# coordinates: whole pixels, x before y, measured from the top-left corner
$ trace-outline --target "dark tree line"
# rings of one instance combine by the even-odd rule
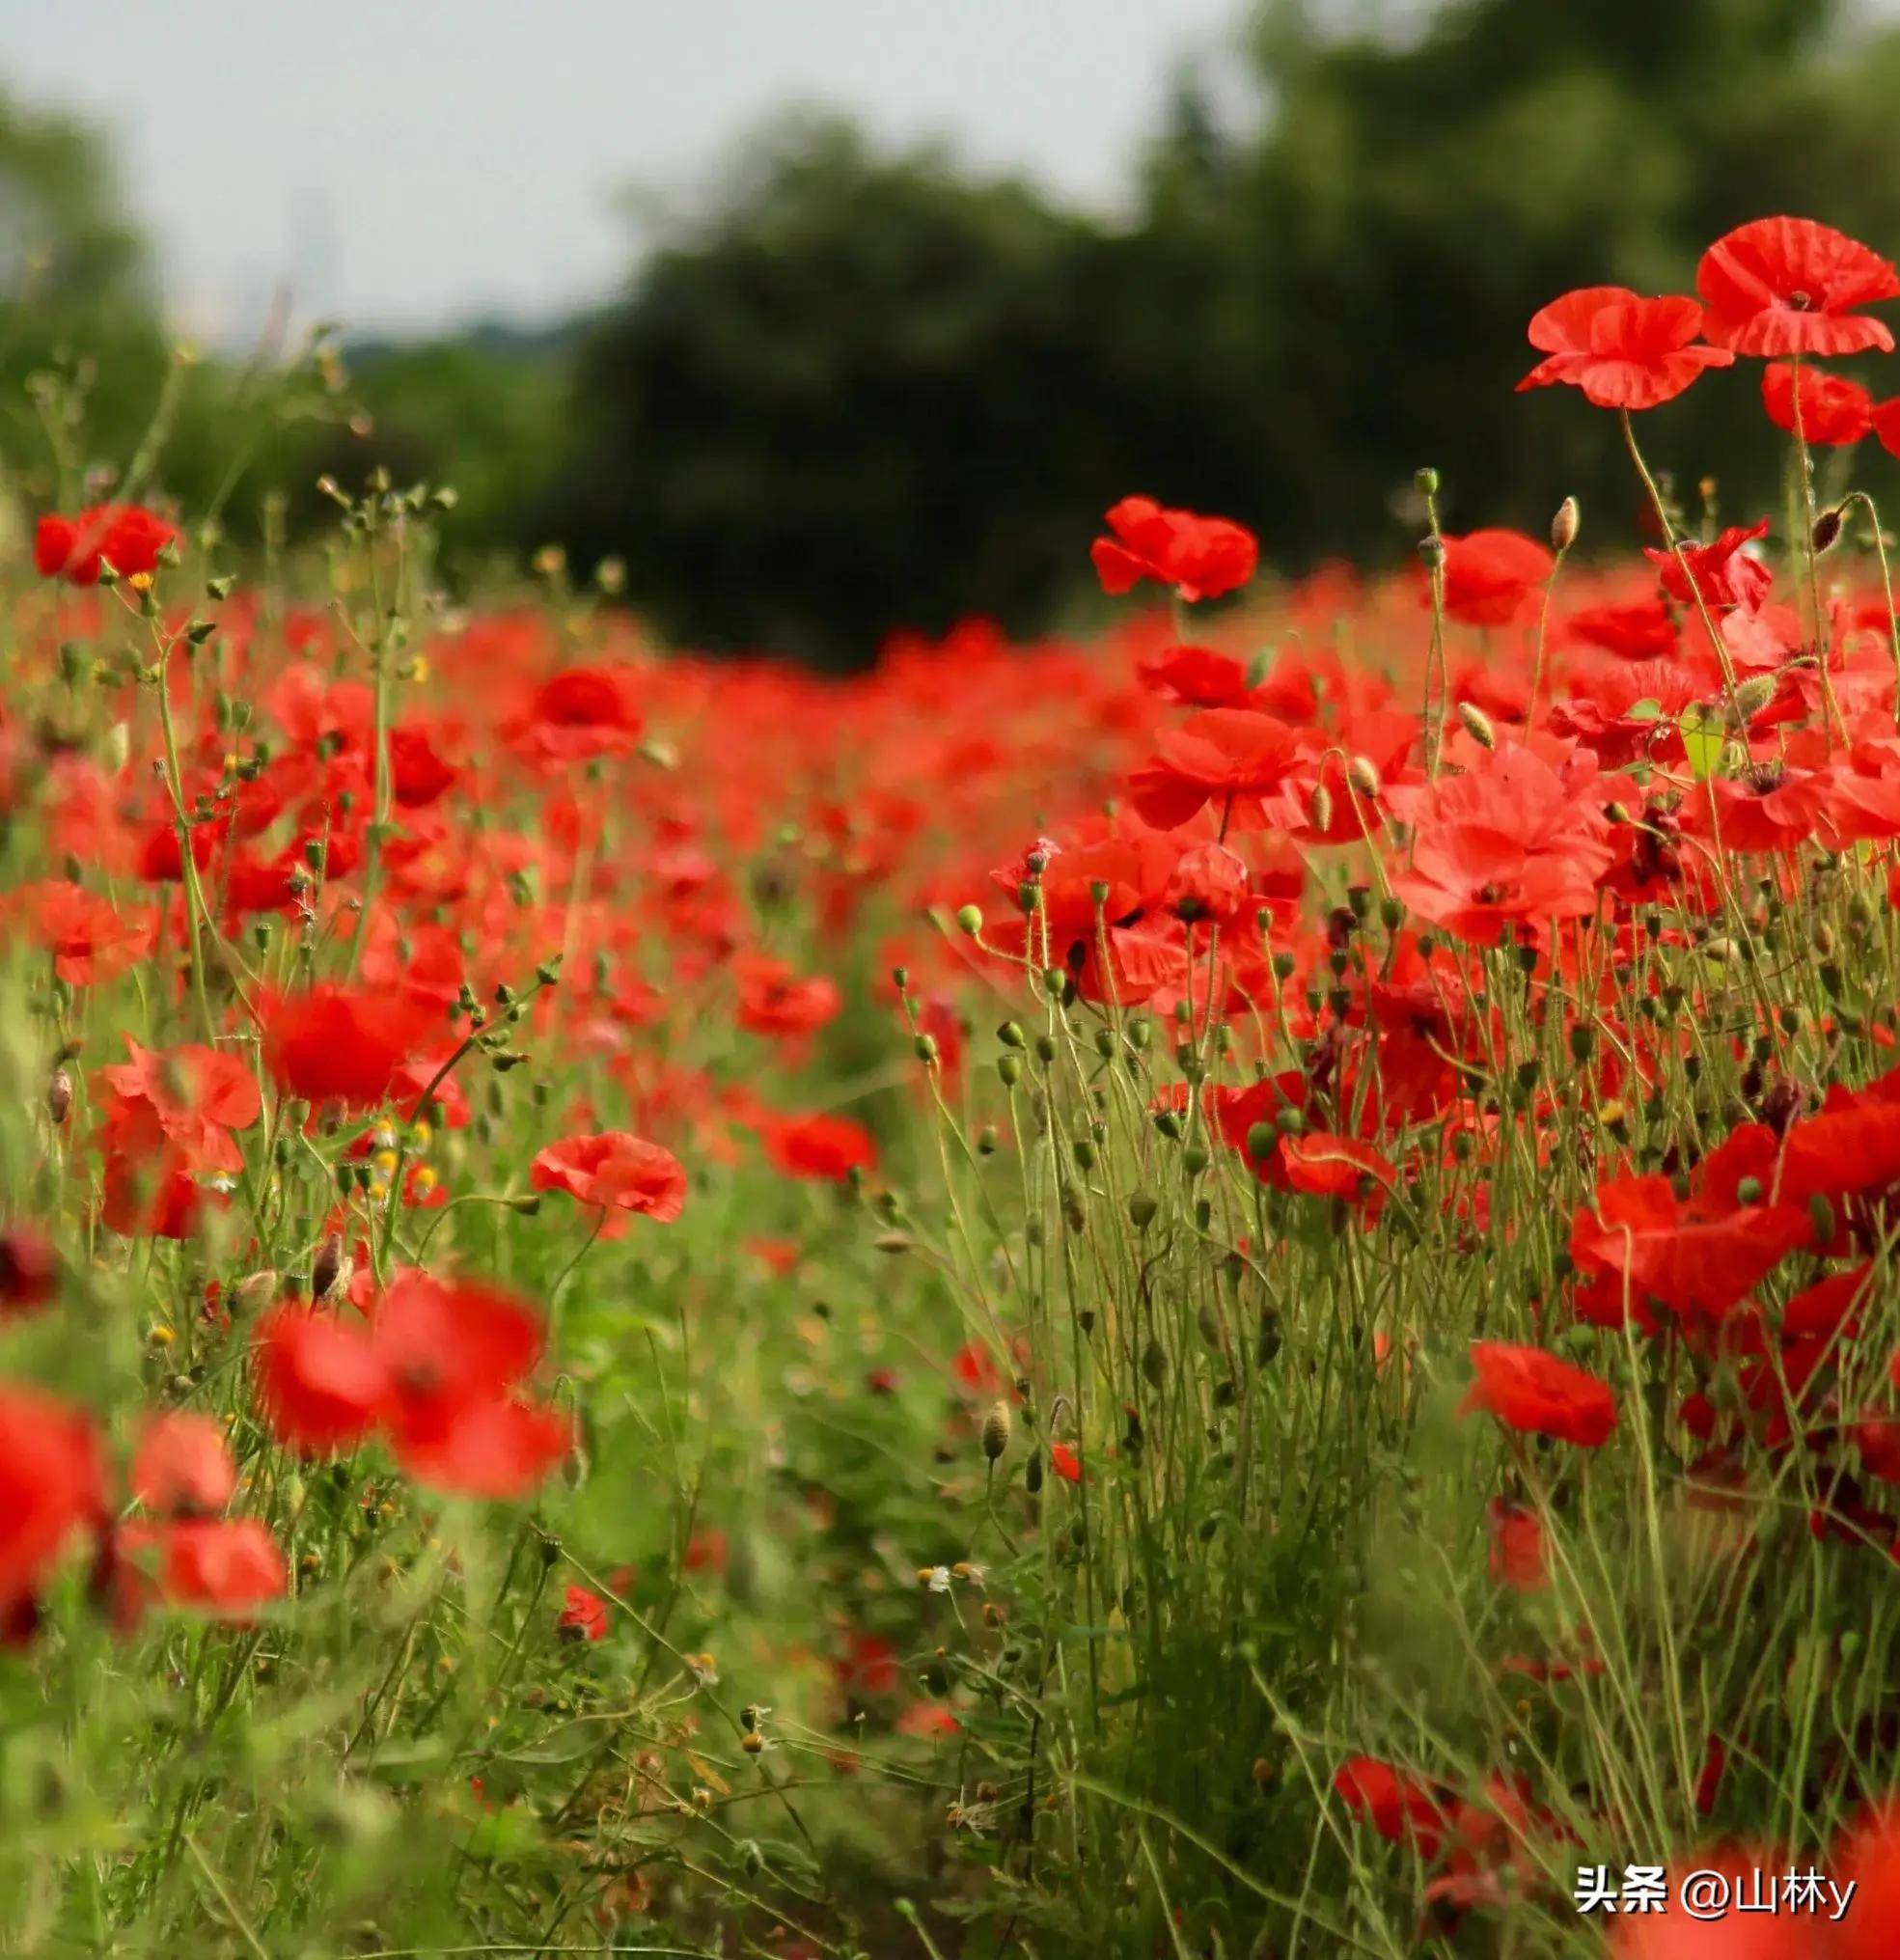
[[[1073,597],[1099,511],[1127,489],[1231,513],[1256,526],[1269,561],[1296,568],[1330,554],[1393,555],[1411,544],[1401,489],[1423,461],[1443,472],[1453,527],[1506,521],[1540,529],[1562,495],[1579,494],[1595,536],[1626,535],[1636,509],[1612,431],[1563,391],[1517,398],[1528,314],[1563,288],[1612,279],[1650,290],[1689,290],[1700,247],[1733,223],[1778,209],[1821,217],[1900,254],[1900,33],[1859,26],[1828,0],[1449,0],[1418,25],[1339,34],[1298,4],[1265,4],[1236,28],[1231,74],[1184,73],[1168,92],[1133,215],[1115,222],[1060,207],[1028,185],[976,178],[934,150],[891,156],[835,119],[790,119],[758,135],[712,200],[672,222],[619,299],[549,348],[503,348],[481,341],[380,353],[356,377],[376,432],[351,438],[339,416],[267,447],[245,489],[361,469],[385,453],[400,473],[467,483],[454,540],[467,560],[560,538],[577,562],[623,560],[628,597],[683,641],[853,664],[900,622],[937,629],[976,610],[1026,630],[1057,619]],[[1657,459],[1716,477],[1730,512],[1772,509],[1776,471],[1749,370],[1721,376],[1654,420]],[[181,427],[173,479],[214,473],[216,441]]]

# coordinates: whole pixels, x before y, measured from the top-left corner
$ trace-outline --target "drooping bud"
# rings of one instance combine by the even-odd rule
[[[1823,511],[1816,517],[1811,536],[1812,548],[1817,554],[1826,552],[1837,541],[1843,523],[1841,508],[1835,507]]]
[[[63,1125],[70,1111],[73,1090],[70,1074],[65,1065],[61,1064],[53,1069],[48,1080],[45,1097],[45,1107],[49,1118],[55,1126]]]
[[[1774,675],[1758,675],[1737,684],[1733,694],[1734,712],[1739,723],[1745,724],[1769,705],[1777,691],[1777,680]]]
[[[1347,780],[1357,793],[1368,799],[1376,799],[1382,792],[1382,780],[1377,766],[1367,757],[1356,755],[1349,759],[1346,768]]]
[[[1330,830],[1334,814],[1333,799],[1329,790],[1323,781],[1315,784],[1308,801],[1308,814],[1311,826],[1315,831],[1324,832]]]
[[[1568,551],[1576,540],[1580,526],[1580,508],[1575,496],[1566,496],[1553,518],[1550,535],[1553,550],[1560,555]]]
[[[1496,749],[1496,733],[1491,721],[1475,704],[1469,702],[1459,702],[1456,709],[1459,720],[1471,737],[1488,752]]]
[[[986,1460],[993,1463],[1002,1457],[1008,1449],[1013,1427],[1011,1413],[1005,1400],[998,1399],[991,1406],[983,1422],[981,1432],[981,1448]]]

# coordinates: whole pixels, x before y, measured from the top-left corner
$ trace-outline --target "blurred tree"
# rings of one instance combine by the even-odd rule
[[[69,479],[94,459],[75,422],[68,420],[48,388],[26,389],[29,376],[57,367],[66,371],[61,402],[85,392],[90,413],[117,438],[136,442],[138,417],[151,415],[168,363],[146,255],[137,228],[127,221],[108,151],[93,129],[60,114],[28,108],[0,92],[0,465],[34,495],[55,494],[63,459]]]
[[[1238,116],[1192,70],[1177,77],[1134,222],[1115,227],[1059,211],[1019,185],[976,182],[930,151],[886,160],[837,122],[785,124],[751,152],[711,212],[675,228],[583,350],[568,455],[549,520],[581,554],[620,553],[635,595],[689,639],[860,659],[899,620],[935,627],[972,607],[1035,625],[1073,589],[1096,514],[1133,488],[1253,520],[1279,563],[1403,550],[1412,469],[1433,461],[1446,478],[1450,522],[1541,524],[1565,493],[1583,497],[1598,538],[1635,523],[1638,504],[1611,428],[1563,396],[1514,397],[1530,312],[1567,287],[1615,279],[1650,290],[1690,290],[1699,248],[1734,222],[1782,208],[1822,216],[1890,249],[1900,248],[1900,37],[1855,32],[1833,0],[1470,0],[1332,33],[1298,0],[1270,0],[1252,13],[1242,41],[1254,101]],[[1717,474],[1731,508],[1774,495],[1776,449],[1759,421],[1752,364],[1698,389],[1651,428],[1660,460]]]
[[[1206,428],[1206,480],[1262,524],[1271,555],[1298,565],[1327,551],[1378,549],[1383,514],[1418,462],[1442,468],[1454,525],[1511,520],[1537,529],[1564,493],[1619,518],[1638,503],[1612,433],[1564,393],[1516,399],[1511,386],[1532,358],[1523,336],[1530,313],[1565,288],[1613,280],[1648,290],[1691,290],[1699,249],[1730,225],[1777,209],[1817,215],[1892,250],[1900,247],[1900,129],[1885,106],[1900,74],[1900,38],[1847,37],[1832,0],[1463,0],[1437,10],[1413,33],[1326,34],[1306,7],[1283,0],[1256,10],[1248,40],[1267,114],[1259,140],[1228,155],[1215,194],[1175,160],[1184,137],[1171,132],[1151,174],[1147,227],[1156,237],[1190,235],[1215,272],[1178,326],[1206,358],[1201,380],[1242,407],[1227,426],[1257,447],[1252,495],[1233,488],[1233,459],[1219,427]],[[1760,371],[1748,363],[1696,391],[1650,432],[1662,457],[1717,475],[1731,500],[1771,495],[1776,462],[1750,394]]]
[[[680,231],[647,259],[625,304],[601,320],[581,357],[570,450],[549,523],[582,558],[612,552],[628,562],[630,592],[673,630],[703,646],[776,649],[836,662],[867,657],[880,632],[902,621],[936,629],[976,609],[1028,624],[1057,602],[1117,467],[1116,412],[1094,297],[1101,268],[1096,232],[1015,183],[964,179],[934,151],[882,159],[846,124],[797,119],[777,125],[749,152],[709,217]]]
[[[534,520],[545,501],[566,396],[574,328],[525,335],[487,325],[450,339],[409,343],[359,342],[345,346],[354,417],[307,425],[278,441],[260,475],[285,489],[292,530],[329,521],[331,508],[313,486],[325,474],[354,487],[377,465],[402,485],[418,482],[453,486],[458,500],[444,541],[449,564],[465,566],[532,547]]]

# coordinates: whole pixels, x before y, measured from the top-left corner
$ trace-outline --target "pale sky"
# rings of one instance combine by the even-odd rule
[[[1023,172],[1067,197],[1109,208],[1127,194],[1142,141],[1155,126],[1175,60],[1200,55],[1220,77],[1245,0],[0,0],[0,83],[28,99],[77,108],[114,133],[130,206],[157,241],[169,300],[182,329],[217,341],[250,331],[279,279],[291,280],[301,315],[341,317],[356,331],[417,331],[481,314],[537,323],[609,290],[631,264],[636,238],[615,197],[627,185],[678,194],[704,182],[728,147],[767,112],[800,101],[845,108],[889,141],[946,136],[971,165]]]

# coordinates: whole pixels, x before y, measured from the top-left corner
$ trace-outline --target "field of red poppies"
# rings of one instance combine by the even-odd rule
[[[0,1954],[1208,1955],[1872,1959],[1900,1952],[1900,642],[1879,501],[1900,495],[1900,399],[1883,399],[1893,264],[1820,223],[1771,217],[1718,240],[1673,298],[1584,286],[1529,322],[1534,371],[1631,461],[1629,510],[1450,535],[1426,468],[1418,567],[1276,581],[1241,524],[1124,497],[1092,545],[1105,627],[1022,647],[977,620],[848,680],[662,649],[550,551],[536,585],[465,607],[434,576],[446,496],[379,480],[344,492],[325,554],[244,564],[192,511],[77,482],[8,570],[0,794]],[[1733,511],[1669,443],[1669,400],[1720,389],[1786,458],[1783,509]]]

